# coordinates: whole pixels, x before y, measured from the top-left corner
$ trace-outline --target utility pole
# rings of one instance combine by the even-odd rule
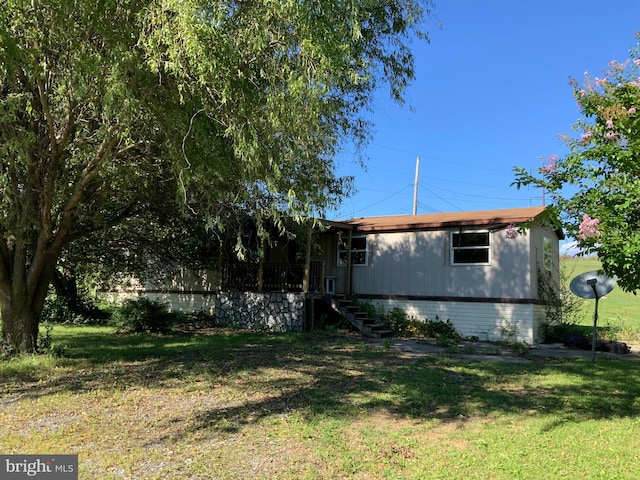
[[[418,188],[419,172],[420,158],[421,157],[417,156],[416,163],[415,179],[414,186],[413,210],[413,212],[414,217],[417,213],[417,206]]]

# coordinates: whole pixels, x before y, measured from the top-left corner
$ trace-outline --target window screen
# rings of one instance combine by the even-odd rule
[[[487,231],[470,231],[468,232],[462,232],[452,233],[451,237],[452,241],[452,264],[488,264],[490,261],[490,233]]]
[[[366,266],[368,261],[367,248],[367,236],[358,236],[352,237],[351,246],[351,261],[353,266]],[[347,266],[347,239],[343,239],[339,241],[338,252],[338,266]]]

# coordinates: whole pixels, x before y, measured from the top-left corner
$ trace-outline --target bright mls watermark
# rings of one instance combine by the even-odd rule
[[[5,480],[41,479],[46,480],[78,480],[78,455],[0,455],[0,479]]]

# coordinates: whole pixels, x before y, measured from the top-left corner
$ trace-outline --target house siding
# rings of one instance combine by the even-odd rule
[[[552,260],[554,267],[551,272],[553,282],[557,285],[560,285],[559,264],[560,260],[559,245],[556,234],[552,229],[541,227],[531,228],[529,252],[530,252],[530,265],[532,265],[531,271],[530,282],[532,290],[532,298],[539,298],[539,290],[538,285],[539,281],[538,274],[538,269],[543,270],[544,268],[543,260],[544,256],[543,249],[543,239],[546,237],[552,239]]]
[[[210,315],[214,313],[215,300],[216,296],[215,293],[187,292],[176,293],[172,292],[142,291],[137,292],[129,291],[122,291],[120,292],[100,292],[99,297],[108,302],[116,305],[120,305],[127,300],[135,300],[139,298],[145,298],[151,301],[157,301],[166,305],[170,311],[179,312],[204,312]]]
[[[540,325],[544,317],[544,307],[536,304],[497,303],[489,303],[458,301],[438,301],[403,299],[372,299],[371,302],[387,310],[399,308],[410,316],[422,321],[438,319],[442,321],[449,320],[459,334],[465,337],[476,337],[483,341],[499,341],[522,342],[528,344],[534,344],[540,341]]]
[[[481,226],[470,228],[451,228],[368,233],[368,265],[352,267],[352,292],[362,298],[369,299],[387,309],[400,308],[409,315],[421,319],[449,319],[461,335],[478,337],[483,340],[509,340],[534,344],[540,341],[540,325],[544,322],[545,313],[538,294],[538,267],[543,268],[543,237],[552,239],[554,268],[553,273],[554,281],[559,282],[559,256],[558,233],[535,222],[512,238],[508,237],[506,227],[491,230],[491,251],[489,265],[451,265],[451,232],[488,229]],[[336,293],[346,293],[348,267],[337,267],[336,232],[321,238],[326,266],[326,275],[336,278]]]
[[[99,292],[100,298],[118,305],[129,299],[145,298],[166,304],[171,311],[192,312],[205,312],[213,315],[217,280],[216,272],[211,270],[193,271],[184,268],[173,278],[162,284],[144,284],[133,278],[115,290]]]
[[[392,295],[419,295],[490,298],[497,297],[520,298],[531,298],[529,244],[530,240],[528,231],[513,239],[507,239],[505,229],[491,232],[491,260],[489,265],[452,265],[450,259],[451,232],[458,230],[448,230],[383,233],[368,235],[369,266],[353,266],[353,290],[355,294]]]

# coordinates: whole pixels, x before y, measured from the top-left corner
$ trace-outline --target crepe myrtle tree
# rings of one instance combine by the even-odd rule
[[[561,217],[568,234],[575,238],[584,253],[597,253],[606,274],[617,276],[619,285],[626,291],[634,291],[640,288],[640,56],[637,48],[631,51],[630,58],[620,61],[611,61],[601,76],[592,76],[586,73],[583,81],[571,80],[575,98],[583,116],[573,127],[579,134],[565,137],[570,152],[562,158],[555,155],[548,157],[540,170],[534,176],[521,167],[516,169],[516,186],[532,185],[546,189],[553,201],[553,208]]]
[[[48,288],[62,252],[74,243],[140,214],[163,181],[178,184],[176,200],[206,218],[207,224],[223,229],[228,205],[274,225],[284,226],[283,215],[299,220],[318,214],[338,202],[351,187],[349,180],[335,176],[334,156],[345,138],[360,146],[369,138],[370,127],[363,116],[379,86],[387,86],[394,100],[401,102],[404,88],[415,76],[410,40],[423,37],[430,6],[430,0],[270,1],[194,0],[3,0],[0,5],[0,306],[4,346],[16,352],[33,352],[37,346],[39,320]]]

